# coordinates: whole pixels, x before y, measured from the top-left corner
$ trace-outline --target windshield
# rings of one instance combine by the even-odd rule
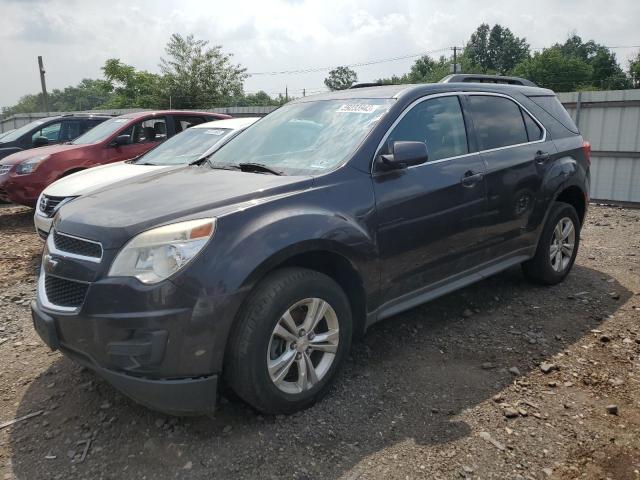
[[[4,136],[0,135],[2,142],[11,142],[16,140],[20,138],[24,134],[28,132],[32,129],[45,122],[41,120],[36,120],[14,130],[8,133]]]
[[[135,161],[136,164],[166,165],[174,165],[187,164],[197,160],[232,132],[232,129],[215,128],[190,128],[175,136],[167,140]]]
[[[116,117],[103,122],[88,131],[83,135],[77,138],[72,142],[73,144],[84,145],[97,143],[104,140],[131,121],[131,118],[120,118]]]
[[[290,175],[303,175],[323,173],[330,170],[343,163],[392,104],[392,99],[345,99],[305,102],[286,105],[265,117],[232,141],[228,143],[210,158],[210,165],[214,168],[234,167],[241,163],[257,163]]]

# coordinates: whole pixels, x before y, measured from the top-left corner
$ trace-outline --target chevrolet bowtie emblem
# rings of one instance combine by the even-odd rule
[[[45,271],[48,273],[52,273],[55,269],[59,263],[59,261],[55,259],[50,255],[46,254],[43,259],[43,263]]]

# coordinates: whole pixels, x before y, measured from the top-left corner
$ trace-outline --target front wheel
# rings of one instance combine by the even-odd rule
[[[562,202],[555,202],[550,212],[539,241],[535,256],[530,260],[521,264],[526,278],[536,283],[547,285],[553,285],[562,281],[569,273],[577,255],[580,239],[580,223],[577,213],[572,205]]]
[[[272,414],[291,413],[311,405],[324,395],[349,350],[352,332],[352,319],[349,303],[345,294],[338,284],[329,277],[319,272],[297,268],[287,268],[275,272],[265,278],[255,289],[240,314],[230,338],[225,363],[224,380],[238,396],[261,412]]]

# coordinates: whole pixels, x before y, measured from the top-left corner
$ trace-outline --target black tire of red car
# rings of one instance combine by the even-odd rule
[[[536,253],[534,257],[521,265],[525,276],[528,280],[541,285],[553,285],[563,281],[565,277],[569,274],[574,263],[578,251],[580,239],[580,221],[575,209],[572,205],[562,202],[555,202],[552,206],[537,246]],[[553,263],[550,252],[555,238],[555,230],[561,220],[566,219],[571,221],[575,235],[572,252],[565,266],[559,270],[554,269]]]
[[[242,308],[231,332],[225,356],[223,380],[239,397],[258,411],[268,414],[289,414],[309,407],[325,395],[348,353],[352,336],[352,316],[349,302],[342,288],[330,277],[320,272],[299,268],[283,268],[269,274],[256,286]],[[338,321],[337,346],[332,362],[319,381],[309,388],[298,393],[283,392],[272,379],[268,365],[271,352],[274,329],[281,324],[284,314],[304,299],[321,299],[331,307],[333,325]],[[318,328],[329,325],[329,320],[320,319]],[[287,354],[289,346],[294,353],[296,349],[288,344],[283,351]]]

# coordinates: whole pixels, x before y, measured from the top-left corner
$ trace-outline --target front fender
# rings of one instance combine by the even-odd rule
[[[377,287],[377,248],[371,233],[353,219],[332,212],[306,207],[293,207],[270,213],[265,207],[263,214],[248,210],[246,215],[234,215],[220,218],[206,258],[198,262],[191,274],[201,280],[207,278],[206,290],[208,295],[224,295],[240,291],[249,291],[266,273],[294,256],[307,252],[333,252],[345,258],[361,276],[366,290]],[[227,231],[234,234],[225,235]],[[184,286],[189,287],[188,280]]]

